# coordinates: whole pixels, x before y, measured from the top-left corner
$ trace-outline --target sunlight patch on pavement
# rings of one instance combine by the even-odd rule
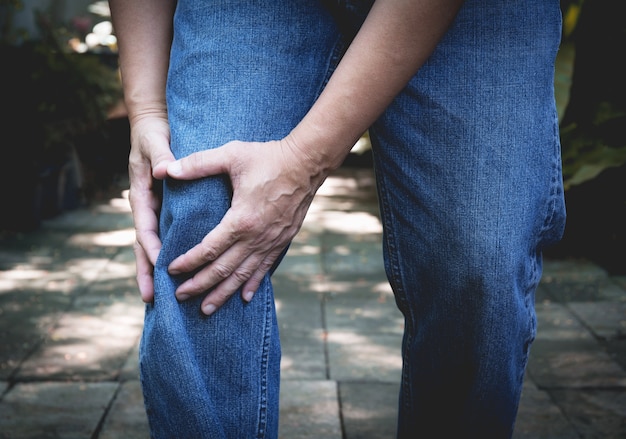
[[[314,223],[318,227],[330,232],[356,235],[361,234],[377,234],[382,233],[382,225],[378,216],[367,212],[360,212],[324,211],[322,212],[310,211],[307,219],[310,223]]]
[[[389,343],[390,337],[379,338],[370,334],[361,334],[351,331],[330,331],[327,338],[331,351],[342,352],[343,360],[353,364],[357,367],[372,370],[379,369],[400,370],[402,366],[402,361],[399,346],[393,343]]]
[[[129,202],[128,195],[129,191],[125,190],[122,194],[122,198],[114,198],[109,201],[109,206],[110,206],[120,212],[131,212],[130,204]]]
[[[130,278],[134,279],[136,272],[134,263],[122,263],[113,261],[106,265],[106,270],[102,272],[99,276],[99,281],[105,281],[109,280],[118,279]]]
[[[48,271],[39,269],[25,265],[19,265],[10,270],[1,272],[0,277],[1,280],[24,280],[37,279],[43,276],[47,275]]]
[[[135,233],[133,229],[129,228],[130,229],[119,230],[107,232],[93,233],[85,233],[77,234],[71,237],[68,242],[70,245],[79,246],[84,246],[91,245],[107,247],[122,247],[131,246],[135,240]]]

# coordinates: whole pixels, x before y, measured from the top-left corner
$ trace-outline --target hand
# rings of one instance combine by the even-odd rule
[[[161,242],[158,236],[158,218],[161,205],[160,191],[155,188],[155,179],[162,180],[167,176],[167,164],[175,160],[170,149],[170,132],[166,116],[145,116],[140,119],[132,121],[131,140],[131,149],[129,159],[129,166],[130,188],[129,197],[136,233],[136,240],[134,246],[137,271],[137,281],[142,300],[147,303],[152,301],[154,297],[154,290],[153,271],[161,246]]]
[[[173,275],[200,270],[177,288],[176,295],[180,301],[201,294],[214,287],[203,301],[201,310],[208,315],[212,314],[241,287],[244,301],[250,301],[265,275],[299,230],[315,193],[326,176],[324,172],[317,171],[310,161],[287,139],[264,143],[230,142],[220,148],[198,152],[168,165],[167,172],[173,178],[188,180],[225,173],[230,175],[233,191],[232,203],[222,220],[200,243],[170,263],[169,272]]]

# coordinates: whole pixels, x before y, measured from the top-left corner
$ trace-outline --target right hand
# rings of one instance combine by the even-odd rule
[[[180,301],[211,291],[202,302],[202,311],[208,315],[212,314],[240,289],[243,299],[249,302],[266,275],[300,228],[315,193],[326,177],[327,170],[308,157],[296,144],[292,137],[288,137],[279,141],[261,142],[232,141],[218,148],[201,151],[183,158],[168,167],[168,172],[171,177],[182,180],[192,180],[213,175],[228,174],[231,180],[233,193],[230,207],[218,225],[212,230],[195,246],[172,261],[169,267],[170,274],[195,273],[177,288],[176,295]]]
[[[170,148],[170,132],[167,116],[161,113],[154,115],[144,115],[131,120],[131,149],[129,157],[129,170],[130,184],[129,199],[132,212],[136,235],[134,250],[136,261],[136,277],[142,300],[147,303],[152,302],[154,297],[154,284],[153,275],[154,267],[162,245],[158,235],[159,215],[161,204],[160,190],[156,186],[158,180],[163,180],[167,175],[167,165],[175,160]]]

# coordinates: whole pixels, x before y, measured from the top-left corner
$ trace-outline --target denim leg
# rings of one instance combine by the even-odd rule
[[[167,181],[164,190],[160,229],[163,246],[155,271],[155,301],[147,307],[140,353],[141,376],[146,406],[153,438],[277,438],[280,358],[280,346],[270,277],[266,278],[250,304],[245,304],[237,293],[214,315],[207,317],[200,313],[200,298],[183,303],[176,302],[174,290],[186,278],[169,276],[166,269],[170,261],[196,244],[220,221],[229,206],[231,190],[227,176],[219,176],[191,182]],[[338,39],[336,28],[327,11],[313,2],[304,0],[230,1],[180,1],[176,9],[167,94],[172,149],[175,156],[182,157],[199,150],[217,147],[231,140],[271,140],[283,138],[302,118],[323,86]]]
[[[541,248],[560,238],[565,219],[560,160],[560,149],[553,87],[554,59],[559,44],[561,16],[558,1],[532,0],[502,2],[495,0],[468,0],[431,58],[371,130],[384,228],[384,254],[387,273],[406,323],[403,345],[403,367],[398,438],[430,437],[428,432],[437,431],[437,437],[507,438],[512,434],[529,349],[535,335],[534,292],[541,276]]]

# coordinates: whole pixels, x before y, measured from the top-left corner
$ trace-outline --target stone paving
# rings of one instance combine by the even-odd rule
[[[133,231],[127,201],[122,195],[89,208],[72,211],[46,222],[40,230],[26,234],[4,234],[0,239],[0,438],[147,439],[148,435],[137,371],[137,347],[142,325],[143,307],[134,284]],[[283,347],[280,438],[289,439],[364,439],[393,438],[401,361],[399,352],[403,323],[383,272],[380,249],[381,235],[372,175],[370,169],[342,168],[321,187],[302,229],[275,277],[277,302]],[[532,349],[516,432],[515,439],[626,438],[626,277],[611,276],[590,262],[546,260],[543,280],[537,293],[538,337]]]

